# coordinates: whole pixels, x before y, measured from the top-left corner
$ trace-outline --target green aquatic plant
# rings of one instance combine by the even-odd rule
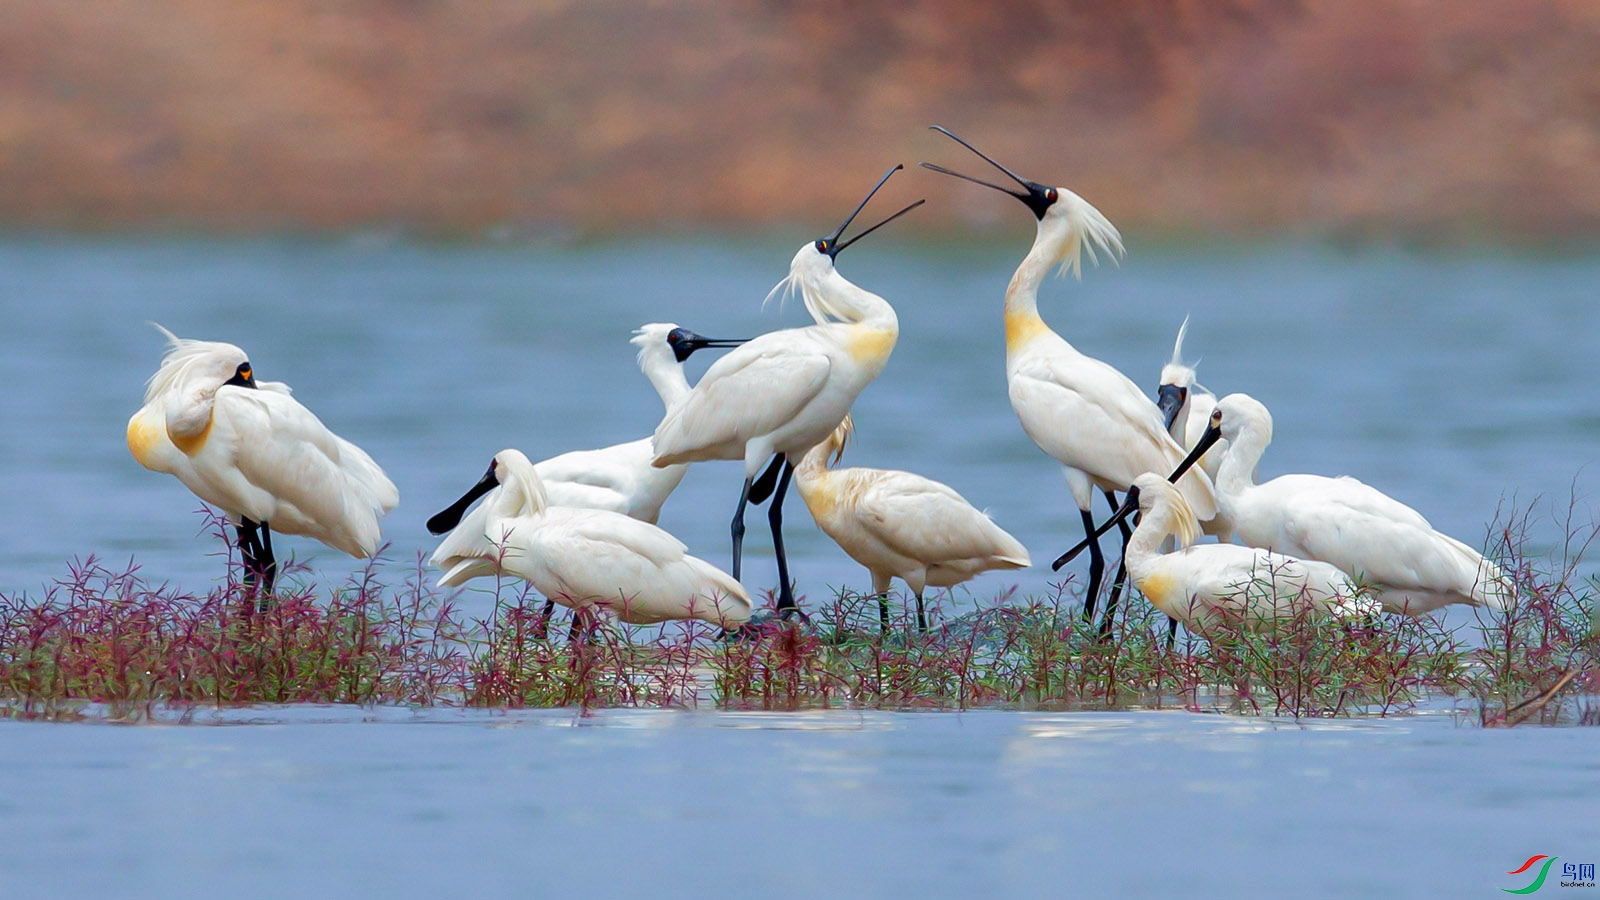
[[[147,585],[134,565],[112,569],[92,557],[69,565],[69,574],[45,590],[42,597],[0,596],[0,701],[14,715],[49,718],[69,717],[86,704],[103,704],[113,717],[138,717],[156,704],[339,703],[433,704],[459,696],[466,660],[451,598],[432,592],[420,563],[393,586],[382,579],[375,560],[347,584],[324,591],[297,585],[277,591],[269,608],[256,612],[254,588],[238,576],[202,596],[187,594],[168,585]],[[286,581],[300,574],[286,569]]]
[[[1480,721],[1487,726],[1512,726],[1526,722],[1600,724],[1600,612],[1595,599],[1600,596],[1600,580],[1580,574],[1583,558],[1600,534],[1600,524],[1578,521],[1575,501],[1556,519],[1562,534],[1552,551],[1533,553],[1529,545],[1535,518],[1536,503],[1502,512],[1491,527],[1492,550],[1517,586],[1518,601],[1504,612],[1486,611],[1477,616],[1481,647],[1473,654],[1476,668],[1466,685],[1478,702]]]
[[[847,591],[809,602],[810,624],[773,621],[734,640],[721,640],[719,630],[698,622],[633,627],[583,620],[574,628],[547,619],[543,603],[521,581],[500,581],[486,597],[491,611],[479,619],[461,613],[461,593],[438,590],[420,558],[404,566],[376,560],[346,583],[319,587],[304,569],[287,568],[272,601],[259,611],[235,561],[229,580],[201,596],[145,581],[136,566],[112,567],[92,558],[70,565],[68,574],[39,595],[0,595],[0,716],[138,719],[169,709],[266,703],[511,707],[704,707],[777,710],[843,707],[889,709],[1044,709],[1184,708],[1245,715],[1310,716],[1391,715],[1443,696],[1471,707],[1486,726],[1531,722],[1600,724],[1594,582],[1578,563],[1596,534],[1567,526],[1568,539],[1552,553],[1533,553],[1524,539],[1533,527],[1527,512],[1496,524],[1496,555],[1517,581],[1520,600],[1509,612],[1481,615],[1476,626],[1450,630],[1436,618],[1376,615],[1351,622],[1303,612],[1265,629],[1226,622],[1168,645],[1166,618],[1139,600],[1123,604],[1106,636],[1084,625],[1076,583],[1064,581],[1042,596],[1018,597],[1014,591],[960,605],[934,600],[929,629],[918,628],[910,612],[882,626],[876,597]]]

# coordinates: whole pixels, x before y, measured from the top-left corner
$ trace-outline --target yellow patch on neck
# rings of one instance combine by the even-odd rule
[[[208,417],[204,428],[196,434],[188,436],[179,436],[168,431],[168,435],[174,445],[187,456],[193,457],[204,447],[208,439],[213,423],[213,419]]]
[[[1004,316],[1007,348],[1013,350],[1021,347],[1040,335],[1048,332],[1049,328],[1035,311],[1019,311],[1007,310]]]
[[[824,470],[804,479],[797,479],[797,485],[803,500],[814,520],[820,523],[832,515],[838,504],[838,497],[831,488],[828,471]]]
[[[898,330],[861,327],[856,327],[846,348],[854,360],[863,364],[881,364],[886,362],[897,341]]]

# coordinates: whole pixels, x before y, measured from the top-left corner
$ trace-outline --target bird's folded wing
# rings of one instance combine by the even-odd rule
[[[929,562],[981,558],[991,556],[1021,556],[1020,562],[1027,562],[1026,553],[1018,543],[947,485],[908,472],[883,472],[859,495],[855,507],[864,524],[881,540],[902,555]]]
[[[546,480],[544,484],[547,502],[549,506],[605,510],[627,515],[629,509],[628,495],[624,492],[624,486],[614,483],[596,484],[579,481]]]
[[[754,341],[721,358],[707,372],[687,398],[667,413],[654,434],[655,460],[701,449],[742,441],[771,432],[797,416],[820,391],[830,373],[831,359],[819,349],[772,344],[762,347]]]
[[[343,503],[353,501],[385,512],[398,502],[397,490],[372,459],[356,446],[332,433],[311,411],[284,393],[232,389],[218,391],[215,415],[225,421],[234,443],[238,471],[253,485],[295,505],[313,519],[333,522],[342,512]]]
[[[588,553],[603,556],[615,553],[640,556],[655,564],[670,563],[683,557],[688,549],[686,545],[659,527],[621,515],[600,510],[562,509],[552,508],[546,511],[546,532],[556,528],[566,538],[586,545]]]
[[[225,388],[217,391],[214,418],[237,443],[235,451],[239,471],[253,484],[279,496],[294,495],[314,489],[336,476],[341,452],[339,439],[312,413],[287,394],[254,390]]]
[[[1285,501],[1284,532],[1293,546],[1273,549],[1329,563],[1369,581],[1395,587],[1461,584],[1469,587],[1477,577],[1482,556],[1464,544],[1438,532],[1415,510],[1353,479],[1323,479],[1329,484],[1322,490],[1293,494]]]
[[[1016,406],[1037,411],[1038,419],[1032,426],[1025,420],[1024,425],[1037,440],[1034,430],[1049,430],[1049,438],[1070,443],[1078,459],[1105,459],[1105,464],[1118,470],[1105,472],[1105,477],[1130,481],[1141,473],[1172,468],[1183,454],[1163,428],[1158,408],[1135,389],[1130,399],[1120,384],[1087,367],[1050,365],[1032,367],[1014,372],[1009,389]]]
[[[1115,483],[1130,484],[1137,476],[1151,471],[1168,476],[1186,454],[1167,432],[1158,407],[1125,376],[1108,365],[1086,357],[1070,358],[1042,357],[1019,367],[1010,378],[1010,393],[1027,433],[1042,447],[1063,462]],[[1185,498],[1202,522],[1216,515],[1215,497],[1208,476],[1194,468],[1178,482]]]
[[[647,439],[591,450],[570,451],[535,463],[535,469],[549,491],[555,483],[565,483],[619,491],[624,491],[638,479],[641,473],[648,470],[653,452]]]

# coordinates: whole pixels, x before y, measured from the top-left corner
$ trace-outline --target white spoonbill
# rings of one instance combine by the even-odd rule
[[[926,587],[953,587],[991,569],[1022,569],[1032,564],[1024,546],[947,485],[909,472],[858,467],[831,469],[828,462],[838,462],[854,427],[848,415],[830,437],[809,450],[795,469],[795,481],[802,498],[819,527],[853,559],[869,569],[883,626],[888,624],[887,594],[893,577],[904,580],[916,598],[918,629],[926,629],[923,594]]]
[[[1114,259],[1123,252],[1120,234],[1104,215],[1072,191],[1025,180],[942,127],[933,126],[1006,174],[1022,188],[1010,189],[924,162],[923,167],[1001,191],[1020,200],[1037,217],[1037,238],[1006,288],[1004,312],[1009,396],[1025,432],[1043,451],[1060,463],[1088,536],[1096,534],[1091,512],[1095,490],[1101,491],[1114,511],[1119,507],[1113,492],[1125,491],[1140,473],[1171,470],[1185,453],[1166,431],[1160,411],[1135,383],[1109,364],[1083,354],[1045,324],[1037,309],[1037,291],[1044,277],[1054,267],[1081,277],[1081,260],[1085,249],[1093,262],[1097,249]],[[1193,510],[1203,519],[1211,519],[1217,510],[1211,486],[1203,471],[1186,476],[1179,486]],[[1085,617],[1091,620],[1104,571],[1104,559],[1097,540],[1091,539],[1090,577],[1085,600]],[[1122,580],[1120,568],[1102,620],[1102,632],[1108,631]]]
[[[695,617],[730,629],[749,619],[750,599],[740,583],[709,563],[688,554],[686,546],[660,527],[608,510],[549,507],[542,482],[533,464],[519,450],[507,449],[496,454],[483,478],[453,505],[430,520],[430,524],[460,523],[464,511],[478,498],[493,491],[485,516],[456,528],[440,543],[429,563],[445,570],[440,586],[456,586],[475,576],[503,573],[526,580],[548,598],[575,610],[594,610],[629,623],[644,624]]]
[[[1244,544],[1334,565],[1365,586],[1387,611],[1419,615],[1456,602],[1504,610],[1514,599],[1515,589],[1497,566],[1467,545],[1435,530],[1420,513],[1354,478],[1295,474],[1280,476],[1257,486],[1253,474],[1272,436],[1272,418],[1263,404],[1242,393],[1225,396],[1213,410],[1206,433],[1174,475],[1188,467],[1221,438],[1230,442],[1220,467],[1216,491],[1221,509]]]
[[[292,397],[286,384],[256,380],[245,352],[233,344],[183,339],[156,325],[169,341],[169,348],[148,385],[143,406],[128,422],[127,441],[134,458],[148,469],[174,475],[203,501],[221,510],[236,530],[247,585],[270,595],[277,572],[271,532],[308,536],[360,559],[375,553],[380,537],[378,519],[398,504],[398,490],[373,460],[359,448],[329,431],[316,416]]]
[[[663,504],[682,480],[688,465],[677,465],[660,468],[653,466],[652,438],[648,437],[593,450],[570,451],[535,463],[549,506],[611,510],[652,524],[658,521]],[[691,392],[683,369],[683,361],[703,347],[735,347],[743,341],[706,338],[672,323],[649,323],[636,330],[630,342],[639,348],[638,363],[668,411]],[[467,518],[487,516],[487,501],[472,511]],[[457,526],[453,524],[435,529],[430,522],[430,533],[441,534]]]
[[[1176,338],[1171,359],[1161,370],[1157,405],[1163,414],[1169,434],[1187,451],[1201,439],[1208,425],[1210,414],[1216,403],[1216,397],[1196,381],[1195,365],[1182,361],[1182,348],[1190,318],[1185,317]],[[1226,441],[1219,441],[1217,445],[1203,455],[1198,463],[1214,484],[1222,456],[1226,451]],[[1225,542],[1231,540],[1231,529],[1219,509],[1218,515],[1203,523],[1203,531]]]
[[[1376,614],[1381,608],[1375,600],[1361,596],[1355,583],[1343,572],[1328,563],[1302,560],[1265,550],[1226,544],[1193,545],[1200,533],[1199,524],[1179,490],[1159,474],[1147,473],[1136,478],[1127,502],[1136,503],[1142,514],[1127,550],[1128,573],[1137,589],[1159,609],[1203,636],[1224,621],[1250,626],[1291,619],[1307,611],[1340,617]],[[1161,549],[1169,537],[1177,537],[1180,549],[1165,554]]]
[[[789,275],[774,290],[799,291],[815,325],[766,333],[747,342],[712,364],[685,400],[670,410],[654,433],[655,466],[719,459],[744,461],[746,475],[732,522],[732,574],[740,577],[745,510],[757,472],[771,456],[783,458],[769,514],[780,578],[778,611],[796,610],[781,533],[782,505],[796,463],[805,452],[828,436],[841,422],[857,396],[884,369],[898,337],[898,319],[888,301],[847,281],[835,268],[836,256],[852,243],[923,203],[919,200],[847,241],[840,240],[845,230],[900,165],[887,173],[833,234],[802,246],[791,262]]]
[[[652,524],[657,523],[662,506],[681,481],[688,465],[653,467],[652,438],[647,437],[594,450],[570,451],[534,464],[544,486],[549,506],[609,510]],[[690,393],[682,363],[699,348],[738,346],[742,341],[707,338],[671,323],[649,323],[636,330],[630,342],[639,348],[638,364],[668,410]],[[473,532],[484,531],[493,502],[493,496],[468,512],[465,521],[442,514],[428,521],[429,532],[438,536],[457,527]],[[555,600],[548,600],[544,612],[546,619],[553,613]]]

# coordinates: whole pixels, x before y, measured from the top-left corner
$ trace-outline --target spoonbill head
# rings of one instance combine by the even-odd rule
[[[221,510],[236,530],[248,584],[270,594],[277,567],[271,544],[272,531],[311,537],[360,559],[375,553],[380,537],[378,520],[398,503],[398,490],[366,453],[330,431],[279,382],[258,381],[245,351],[230,343],[183,339],[156,325],[168,340],[169,348],[148,385],[143,407],[130,418],[126,438],[133,457],[147,468],[174,475],[203,501]]]
[[[1195,364],[1185,362],[1182,355],[1183,345],[1189,323],[1189,317],[1185,316],[1175,340],[1171,358],[1160,370],[1157,405],[1164,417],[1169,433],[1186,446],[1191,446],[1192,442],[1185,441],[1188,414],[1194,409],[1199,409],[1200,428],[1202,432],[1216,397],[1197,385]],[[1191,393],[1201,396],[1191,398]]]
[[[749,619],[750,598],[737,581],[708,563],[688,554],[686,546],[659,527],[608,510],[550,507],[538,471],[522,452],[509,448],[496,454],[485,473],[460,499],[428,520],[430,531],[450,530],[429,561],[445,571],[440,586],[455,586],[480,575],[505,574],[526,580],[549,599],[578,611],[589,611],[630,623],[643,624],[682,619],[700,619],[730,629]],[[462,520],[467,509],[486,494],[487,516]]]
[[[671,352],[676,363],[683,363],[696,351],[707,348],[732,348],[745,343],[749,339],[717,339],[709,338],[672,323],[652,323],[642,326],[636,331],[632,343],[640,348],[640,361],[643,366],[647,354],[652,353],[663,341]]]
[[[801,246],[791,261],[789,273],[772,292],[800,293],[815,325],[767,333],[744,343],[714,363],[684,401],[670,409],[654,433],[655,466],[716,459],[743,460],[746,474],[732,522],[733,574],[737,579],[741,570],[744,514],[757,473],[770,458],[779,466],[769,516],[779,568],[779,610],[795,609],[781,533],[782,505],[796,463],[805,452],[828,436],[844,418],[859,393],[884,369],[898,337],[898,318],[886,300],[849,282],[834,268],[838,255],[851,244],[922,204],[920,199],[846,241],[842,235],[875,194],[901,166],[897,165],[880,179],[869,194],[832,233]]]
[[[1035,247],[1048,249],[1037,261],[1046,270],[1057,266],[1062,274],[1070,273],[1081,278],[1083,256],[1087,254],[1091,263],[1098,263],[1099,255],[1104,254],[1114,263],[1125,252],[1119,232],[1106,216],[1076,193],[1066,188],[1045,185],[1022,177],[945,128],[934,124],[931,128],[951,138],[1002,172],[1016,187],[1004,186],[927,162],[919,163],[924,168],[999,191],[1020,200],[1034,215],[1039,226]]]

